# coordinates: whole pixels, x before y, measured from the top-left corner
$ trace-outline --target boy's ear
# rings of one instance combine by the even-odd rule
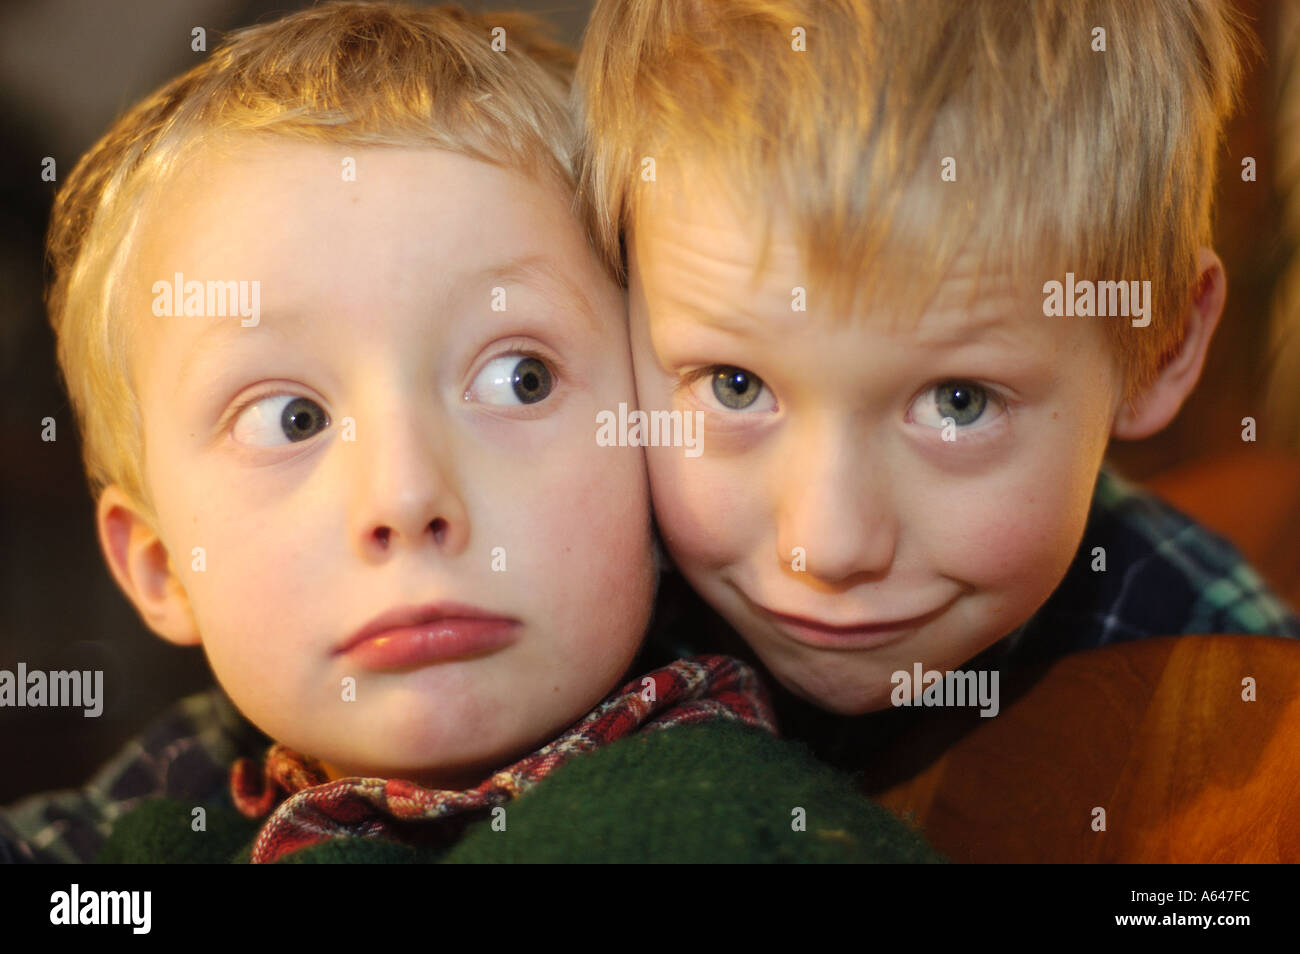
[[[1226,296],[1226,277],[1221,260],[1213,250],[1201,247],[1198,251],[1197,292],[1184,319],[1185,329],[1181,349],[1166,358],[1157,378],[1132,404],[1122,402],[1114,420],[1112,433],[1115,438],[1133,440],[1144,438],[1161,430],[1171,421],[1199,379],[1211,339],[1220,319]]]
[[[184,586],[176,574],[164,545],[153,528],[153,524],[118,485],[111,485],[102,492],[96,508],[96,521],[100,544],[114,578],[151,630],[164,639],[178,645],[198,645],[201,641]]]

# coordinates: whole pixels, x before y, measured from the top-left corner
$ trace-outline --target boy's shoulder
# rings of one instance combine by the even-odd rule
[[[1231,542],[1105,466],[1099,474],[1083,538],[1067,574],[1039,611],[998,646],[994,655],[1016,666],[1041,662],[1076,651],[1156,636],[1220,633],[1266,635],[1300,638],[1300,619],[1250,565]]]
[[[805,748],[736,722],[718,718],[704,723],[645,730],[565,763],[543,782],[505,806],[504,816],[475,818],[450,848],[429,849],[363,837],[334,838],[286,855],[280,863],[398,862],[425,863],[844,861],[936,862],[945,860],[899,820],[861,795],[847,777],[816,761]],[[192,833],[188,806],[174,799],[153,799],[134,808],[112,834],[101,861],[159,862],[247,860],[256,825],[223,808],[208,812],[206,833]]]
[[[235,758],[264,750],[271,741],[246,720],[219,688],[215,688],[180,700],[139,735],[133,738],[81,789],[35,794],[0,811],[0,861],[56,863],[93,862],[118,820],[145,800],[163,797],[194,805],[228,800],[229,768]]]

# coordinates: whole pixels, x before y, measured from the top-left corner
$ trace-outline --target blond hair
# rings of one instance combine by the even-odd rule
[[[362,2],[330,2],[230,34],[204,62],[171,81],[126,112],[80,160],[55,199],[47,243],[51,274],[46,296],[59,364],[82,433],[84,462],[92,497],[114,482],[148,513],[153,509],[143,475],[145,450],[140,410],[130,377],[128,321],[120,301],[123,276],[147,196],[195,151],[227,134],[265,134],[347,145],[429,146],[557,179],[572,189],[572,121],[566,105],[574,54],[548,38],[540,21],[519,13],[470,14],[454,6],[425,8]]]
[[[1132,402],[1183,341],[1181,317],[1193,300],[1198,246],[1209,245],[1217,144],[1240,87],[1242,45],[1250,42],[1232,8],[1218,0],[1025,0],[598,0],[579,55],[575,94],[582,114],[578,166],[580,204],[608,265],[625,277],[624,235],[636,222],[643,157],[729,184],[739,202],[758,207],[767,234],[777,213],[788,217],[813,281],[830,290],[838,311],[863,293],[878,301],[918,301],[934,291],[956,261],[973,253],[979,273],[1007,276],[1016,284],[1064,278],[1064,268],[1096,280],[1151,280],[1155,304],[1149,328],[1104,318]],[[948,157],[957,181],[940,179]]]

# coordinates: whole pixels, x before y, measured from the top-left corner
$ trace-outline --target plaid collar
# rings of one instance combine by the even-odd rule
[[[1033,619],[987,651],[990,659],[969,660],[963,669],[1000,668],[1051,659],[1112,642],[1183,633],[1240,633],[1300,637],[1300,621],[1229,543],[1104,467],[1098,478],[1087,528],[1066,579]],[[91,862],[116,821],[145,798],[171,797],[196,805],[229,791],[231,762],[237,757],[264,753],[271,741],[247,722],[219,688],[185,698],[131,740],[87,784],[74,790],[37,793],[0,810],[0,862]],[[669,660],[721,646],[726,625],[672,572],[662,580],[654,627],[644,651]],[[827,722],[863,736],[862,721],[922,715],[932,710],[908,708],[853,718],[823,714]],[[790,733],[828,752],[819,742],[835,733],[818,723]],[[1092,572],[1092,548],[1106,548],[1107,572]],[[850,752],[840,764],[856,770],[871,756]],[[749,652],[742,643],[735,643],[735,652]]]
[[[275,743],[260,763],[246,757],[235,761],[231,771],[231,793],[237,809],[253,820],[270,814],[256,837],[250,860],[254,863],[270,863],[296,850],[338,836],[380,837],[422,845],[449,844],[465,826],[528,790],[574,756],[599,748],[633,733],[721,719],[735,720],[776,734],[769,698],[755,671],[737,660],[717,654],[679,660],[625,684],[558,738],[498,772],[473,789],[462,791],[429,789],[401,779],[357,778],[329,780],[320,762]]]

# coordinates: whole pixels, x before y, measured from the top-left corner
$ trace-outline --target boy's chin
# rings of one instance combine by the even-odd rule
[[[842,659],[832,659],[811,664],[791,665],[788,661],[776,660],[765,664],[772,675],[789,693],[816,707],[836,715],[855,716],[890,708],[892,687],[889,673],[877,672],[875,667],[863,667],[860,673],[847,672]]]

